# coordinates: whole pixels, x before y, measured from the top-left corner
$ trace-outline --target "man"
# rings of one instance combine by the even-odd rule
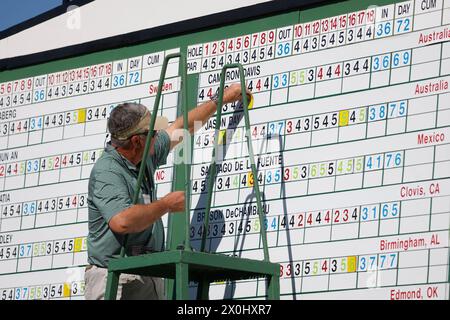
[[[107,124],[111,137],[111,141],[92,169],[89,182],[88,196],[89,218],[88,253],[88,264],[85,274],[85,299],[103,299],[105,293],[108,263],[112,256],[120,253],[124,237],[128,233],[127,256],[163,250],[164,232],[161,217],[167,213],[184,211],[184,192],[179,191],[170,193],[157,201],[155,196],[153,175],[158,166],[165,164],[169,151],[179,143],[177,130],[183,129],[183,117],[179,117],[169,127],[166,117],[156,117],[155,128],[158,131],[152,142],[145,172],[145,178],[141,188],[139,204],[133,205],[132,201],[143,154],[151,116],[146,107],[140,104],[126,103],[118,106],[112,110]],[[163,299],[163,279],[123,274],[120,278],[117,299]],[[194,132],[194,123],[200,121],[203,125],[217,110],[217,97],[191,110],[188,115],[188,122],[190,134]],[[241,88],[239,84],[233,84],[224,91],[223,103],[231,103],[241,98]]]

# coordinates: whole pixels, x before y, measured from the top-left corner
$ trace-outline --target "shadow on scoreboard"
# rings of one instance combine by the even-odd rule
[[[280,199],[282,205],[271,212],[267,200],[265,184],[266,177],[261,167],[262,160],[257,162],[258,176],[261,193],[263,210],[265,215],[265,226],[267,233],[269,252],[271,247],[277,247],[278,229],[279,221],[284,221],[284,230],[279,232],[285,232],[285,245],[288,253],[289,261],[294,261],[291,245],[291,236],[289,229],[288,211],[286,200],[287,193],[283,175],[285,171],[284,158],[284,145],[282,135],[276,133],[270,134],[265,134],[258,148],[254,148],[255,155],[259,155],[258,158],[274,155],[279,155],[279,161],[276,167],[270,167],[271,172],[277,172],[280,176],[279,183],[274,184],[275,188],[268,191],[269,199]],[[255,214],[241,214],[233,226],[234,234],[230,235],[230,224],[226,224],[226,217],[222,209],[222,214],[213,214],[210,223],[214,230],[214,225],[220,226],[218,234],[210,236],[211,242],[206,247],[209,252],[225,252],[230,255],[241,257],[248,257],[243,253],[249,250],[258,251],[257,258],[263,260],[263,246],[259,230],[255,230],[254,225],[258,223],[256,195],[250,186],[251,192],[245,196],[244,204],[240,204],[241,208],[246,208],[247,212],[251,211]],[[236,281],[226,281],[223,293],[223,299],[231,299],[235,297]],[[204,212],[207,200],[207,193],[202,192],[194,210]],[[226,127],[227,131],[235,129],[243,117],[243,112],[238,110],[231,115],[237,121],[233,121],[234,125]],[[221,145],[223,158],[217,161],[225,159],[231,144]],[[297,292],[294,271],[290,277],[292,292]],[[193,250],[200,250],[200,241],[192,241]],[[191,296],[196,297],[196,287],[191,288]],[[279,197],[270,194],[272,190],[279,191]],[[196,215],[192,216],[191,226],[199,222],[194,220]],[[271,261],[277,261],[277,259],[271,256]],[[228,242],[230,238],[234,239],[233,243]],[[220,232],[220,228],[224,228],[225,232]],[[209,180],[209,172],[205,179]],[[254,254],[249,258],[255,258]],[[294,294],[293,299],[297,299]]]

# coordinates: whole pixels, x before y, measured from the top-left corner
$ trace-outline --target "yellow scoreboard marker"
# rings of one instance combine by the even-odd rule
[[[218,143],[219,145],[226,144],[226,129],[222,130],[219,131]]]
[[[75,238],[74,251],[75,252],[80,252],[82,250],[83,238],[79,237],[81,238]]]
[[[64,283],[63,296],[66,297],[70,297],[71,295],[71,287],[70,283],[66,283],[68,282]]]
[[[253,173],[251,172],[248,173],[247,186],[253,186],[254,184],[254,180]]]
[[[77,110],[78,114],[77,124],[78,123],[84,123],[86,120],[86,109],[82,108],[84,109],[79,109]]]
[[[249,98],[248,103],[248,108],[249,110],[253,108],[254,100],[254,98],[252,94],[246,96]]]
[[[344,110],[339,112],[339,126],[347,126],[349,122],[349,112],[348,110]]]
[[[355,272],[356,270],[356,256],[351,256],[347,257],[347,272]]]

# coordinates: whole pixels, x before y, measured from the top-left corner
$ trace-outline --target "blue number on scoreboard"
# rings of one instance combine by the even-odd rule
[[[119,74],[121,75],[114,75],[113,80],[112,87],[115,88],[120,87],[125,85],[125,75],[123,74]]]
[[[396,34],[405,33],[411,31],[411,21],[410,17],[406,17],[408,18],[401,19],[397,19],[395,22],[395,32]]]

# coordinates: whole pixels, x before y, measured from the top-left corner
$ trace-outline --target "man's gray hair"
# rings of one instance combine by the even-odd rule
[[[117,133],[122,132],[131,128],[137,125],[147,109],[144,105],[137,103],[125,103],[117,105],[111,112],[108,121],[107,126],[109,131],[111,135],[111,141],[112,145],[116,147],[127,148],[129,147],[130,140],[120,140],[113,138]]]

